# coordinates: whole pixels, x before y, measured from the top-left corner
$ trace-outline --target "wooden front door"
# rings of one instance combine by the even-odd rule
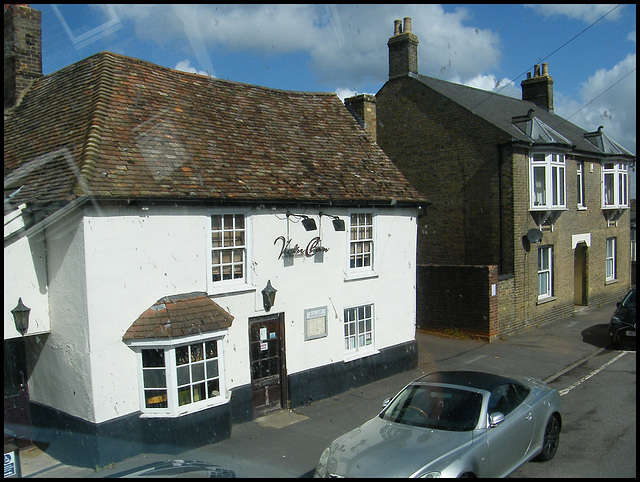
[[[250,359],[251,369],[253,410],[254,418],[259,417],[269,412],[283,408],[287,398],[284,334],[284,314],[275,315],[249,319]]]

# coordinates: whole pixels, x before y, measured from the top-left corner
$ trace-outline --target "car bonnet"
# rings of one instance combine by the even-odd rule
[[[334,441],[331,447],[332,451],[328,464],[329,473],[346,477],[407,477],[428,464],[456,451],[471,443],[473,436],[471,431],[463,432],[435,430],[395,423],[376,417]]]

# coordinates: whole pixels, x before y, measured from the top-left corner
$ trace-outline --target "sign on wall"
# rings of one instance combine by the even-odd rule
[[[304,310],[305,334],[305,340],[311,340],[327,336],[327,306]]]

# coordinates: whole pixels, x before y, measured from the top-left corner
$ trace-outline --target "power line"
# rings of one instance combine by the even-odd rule
[[[584,105],[573,114],[571,116],[567,117],[567,120],[574,116],[583,109],[596,100],[619,83],[634,72],[636,71],[636,68],[633,68],[632,70],[619,79],[613,84],[591,100],[586,104]]]
[[[622,6],[622,4],[618,4],[613,8],[605,14],[584,29],[562,45],[546,56],[537,62],[541,62],[547,59],[556,53],[577,38],[583,34],[618,8]],[[509,82],[502,87],[498,90],[491,94],[497,94],[507,87],[512,84],[518,79],[523,76],[528,72],[531,67],[528,67],[524,72],[520,74],[513,80]],[[489,98],[489,96],[471,108],[471,110],[475,109]]]

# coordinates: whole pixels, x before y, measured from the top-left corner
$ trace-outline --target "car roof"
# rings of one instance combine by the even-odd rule
[[[519,382],[511,378],[490,373],[473,371],[437,371],[418,378],[415,382],[420,383],[428,382],[429,383],[438,383],[462,386],[485,390],[490,392],[497,387],[506,383],[513,383],[523,385]]]

